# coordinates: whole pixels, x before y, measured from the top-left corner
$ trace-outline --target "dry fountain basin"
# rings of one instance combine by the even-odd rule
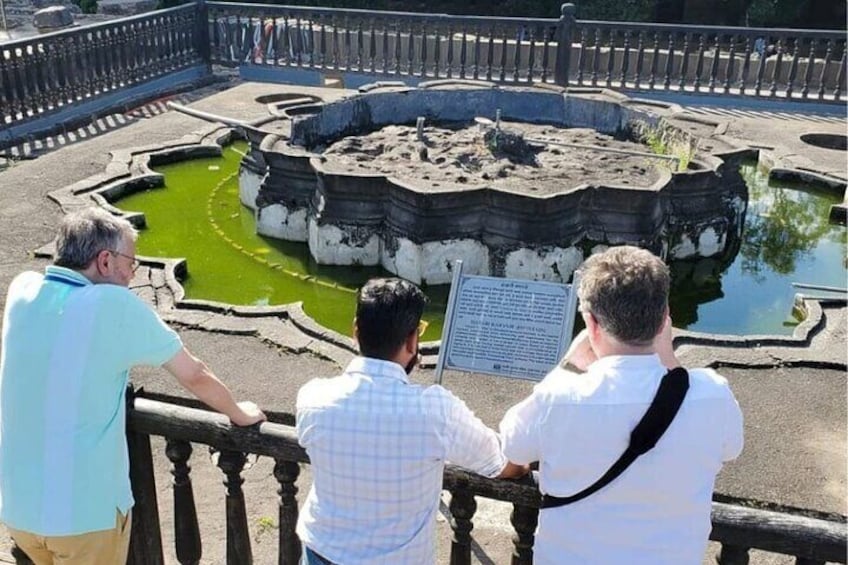
[[[678,106],[633,99],[607,90],[501,86],[469,81],[436,81],[413,88],[397,84],[372,84],[351,97],[332,102],[290,107],[279,123],[246,130],[252,146],[240,169],[240,200],[255,211],[257,231],[266,236],[307,243],[316,263],[336,265],[380,265],[390,272],[421,284],[449,283],[453,260],[462,259],[466,273],[565,282],[589,254],[599,247],[627,243],[647,248],[667,259],[719,257],[736,252],[747,203],[747,189],[738,171],[742,160],[754,156],[750,149],[737,146],[722,136],[725,125],[688,115]]]

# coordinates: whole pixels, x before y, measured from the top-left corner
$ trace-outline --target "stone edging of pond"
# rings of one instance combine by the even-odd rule
[[[141,266],[129,287],[143,299],[154,306],[166,322],[187,328],[238,335],[251,335],[282,349],[296,353],[310,353],[333,362],[342,367],[357,353],[352,339],[322,326],[304,313],[301,302],[275,306],[241,306],[203,300],[187,299],[180,281],[187,273],[186,259],[139,256]],[[112,159],[102,172],[48,194],[66,214],[95,204],[126,218],[139,228],[145,225],[144,214],[123,211],[111,204],[121,197],[143,189],[163,185],[164,177],[149,168],[189,158],[219,156],[223,146],[234,138],[235,132],[229,127],[212,125],[173,141],[111,152]],[[796,306],[805,311],[805,319],[795,329],[792,336],[765,335],[735,336],[675,330],[675,348],[687,346],[718,348],[724,352],[712,358],[709,365],[772,366],[786,364],[813,366],[829,366],[835,364],[814,359],[805,351],[813,336],[825,327],[822,306],[818,300],[800,299]],[[434,367],[441,341],[422,343],[423,367]],[[35,251],[36,256],[53,257],[55,247],[51,243]],[[761,351],[754,360],[750,352],[755,348]]]

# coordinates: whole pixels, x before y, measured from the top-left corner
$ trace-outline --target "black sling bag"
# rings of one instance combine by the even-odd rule
[[[683,401],[689,386],[688,372],[681,366],[670,371],[663,377],[656,394],[648,409],[631,433],[629,447],[599,480],[585,489],[573,495],[565,497],[557,497],[545,494],[543,497],[541,509],[561,507],[583,499],[603,488],[619,476],[640,456],[652,449],[665,432],[676,415]]]

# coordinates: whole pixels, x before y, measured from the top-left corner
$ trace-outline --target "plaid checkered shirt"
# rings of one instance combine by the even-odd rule
[[[373,563],[423,564],[435,562],[434,531],[445,462],[460,465],[488,477],[497,476],[506,464],[497,434],[485,426],[462,401],[441,386],[411,385],[403,368],[396,363],[357,356],[342,375],[331,379],[314,379],[300,389],[297,401],[297,431],[300,442],[311,458],[314,480],[298,521],[297,532],[304,544],[327,559],[345,565]]]

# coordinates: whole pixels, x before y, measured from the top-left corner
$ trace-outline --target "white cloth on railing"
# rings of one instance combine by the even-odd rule
[[[498,475],[505,465],[497,434],[485,426],[462,401],[441,386],[411,385],[403,368],[392,362],[356,357],[339,378],[312,380],[299,391],[297,402],[297,429],[299,440],[311,458],[314,480],[299,518],[297,533],[305,544],[329,560],[347,565],[366,564],[426,564],[435,562],[434,529],[439,503],[444,465],[448,461],[489,477]]]
[[[726,380],[710,369],[690,369],[690,388],[679,412],[655,448],[636,460],[625,472],[606,487],[580,501],[563,507],[541,510],[534,550],[534,564],[558,564],[565,563],[602,564],[617,563],[662,565],[701,564],[710,531],[711,499],[715,477],[724,462],[738,457],[743,445],[742,415]],[[649,406],[666,371],[656,355],[608,356],[593,363],[585,374],[575,374],[557,367],[538,385],[529,397],[509,410],[500,425],[505,455],[514,463],[540,462],[540,488],[542,492],[563,498],[581,491],[601,477],[626,449],[631,432]]]

